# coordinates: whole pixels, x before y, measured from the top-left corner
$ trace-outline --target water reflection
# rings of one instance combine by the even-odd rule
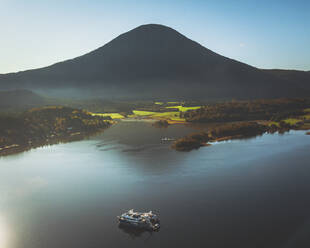
[[[120,230],[121,230],[125,233],[129,235],[130,238],[134,239],[138,238],[142,238],[146,235],[143,234],[147,234],[145,238],[145,241],[149,240],[152,236],[154,232],[147,230],[139,228],[135,228],[120,224],[118,226]],[[156,232],[158,232],[157,230]]]
[[[187,127],[183,125],[172,125],[167,128],[162,129],[153,127],[151,123],[143,122],[121,122],[108,129],[101,135],[96,137],[97,142],[95,145],[96,149],[102,152],[103,157],[107,151],[115,151],[115,154],[125,163],[130,163],[139,173],[165,173],[178,169],[173,165],[178,164],[178,160],[183,160],[190,154],[186,153],[178,153],[170,148],[171,142],[163,142],[161,138],[166,138],[177,139],[195,131],[192,127]]]
[[[195,131],[193,128],[182,125],[172,125],[167,128],[163,129],[154,128],[151,124],[147,123],[139,122],[120,122],[105,131],[102,136],[98,136],[97,138],[100,142],[95,146],[100,147],[113,146],[116,142],[120,147],[131,147],[129,148],[136,147],[140,149],[144,148],[148,149],[152,149],[154,146],[169,145],[169,142],[162,142],[162,138],[169,138],[174,139],[185,136],[187,134]]]
[[[181,126],[170,126],[166,129],[156,129],[149,125],[119,123],[103,134],[88,140],[35,149],[22,154],[0,158],[0,248],[39,248],[72,247],[77,248],[130,247],[177,247],[181,248],[196,247],[241,247],[281,248],[302,247],[295,245],[297,241],[307,238],[310,245],[309,227],[305,220],[310,219],[310,198],[309,136],[305,136],[304,132],[291,132],[282,136],[276,135],[266,135],[248,140],[235,140],[221,143],[187,153],[179,153],[169,148],[169,144],[160,142],[162,137],[176,138],[193,131]],[[118,227],[115,221],[117,215],[125,209],[153,209],[160,212],[166,226],[157,233]],[[290,245],[282,246],[288,240]]]

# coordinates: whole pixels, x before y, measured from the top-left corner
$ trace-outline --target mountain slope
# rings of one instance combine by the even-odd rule
[[[0,91],[0,105],[1,107],[10,106],[16,106],[33,105],[44,104],[45,102],[44,98],[28,90],[13,90],[11,91]]]
[[[305,91],[297,87],[288,80],[273,74],[227,58],[217,54],[189,39],[169,27],[153,24],[141,26],[119,36],[105,45],[89,53],[71,60],[64,61],[44,68],[15,73],[0,75],[0,88],[54,89],[68,90],[73,89],[98,95],[105,96],[143,98],[155,97],[202,98],[211,97],[215,98],[222,97],[241,97],[245,98],[268,97],[297,96],[304,95]]]
[[[26,110],[27,109],[35,107],[43,106],[47,104],[47,102],[45,98],[32,92],[28,90],[23,90],[22,89],[18,90],[0,91],[0,112],[9,112],[13,111],[13,112]]]
[[[307,89],[310,89],[310,71],[306,71],[290,70],[271,69],[269,70],[264,70],[264,71],[276,76],[289,82],[297,84],[299,87]]]

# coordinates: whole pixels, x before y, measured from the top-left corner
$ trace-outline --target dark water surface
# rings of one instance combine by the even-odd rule
[[[304,131],[294,131],[284,135],[267,135],[247,140],[238,140],[220,143],[187,153],[181,153],[170,149],[168,143],[162,143],[160,137],[179,137],[193,130],[180,125],[171,126],[167,129],[157,129],[146,123],[122,122],[109,129],[102,135],[83,141],[57,145],[32,150],[21,154],[0,158],[0,248],[56,248],[171,247],[236,247],[240,248],[265,247],[277,248],[310,247],[310,136],[306,136]],[[118,228],[116,216],[131,208],[139,210],[153,210],[160,214],[162,228],[156,233],[126,231]]]

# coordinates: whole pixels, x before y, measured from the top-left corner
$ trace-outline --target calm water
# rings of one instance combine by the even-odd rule
[[[265,247],[277,248],[310,247],[310,136],[306,136],[304,132],[293,132],[283,135],[266,135],[252,139],[219,143],[187,153],[182,153],[169,149],[169,144],[161,144],[160,137],[179,137],[193,130],[182,126],[171,126],[167,129],[157,129],[146,123],[123,122],[114,126],[101,135],[88,140],[35,149],[21,154],[0,158],[0,248],[46,248],[159,247],[236,247],[240,248]],[[131,232],[118,228],[116,216],[131,208],[139,210],[154,210],[160,214],[162,226],[161,230],[155,233],[143,232]]]

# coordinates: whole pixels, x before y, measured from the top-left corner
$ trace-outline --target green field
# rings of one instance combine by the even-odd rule
[[[90,113],[94,116],[100,116],[104,117],[109,116],[113,119],[121,119],[125,118],[124,116],[118,113]]]
[[[268,123],[267,122],[268,126],[276,125],[278,128],[280,126],[279,122],[272,121]]]
[[[310,120],[310,115],[309,114],[307,115],[306,115],[301,116],[307,120]]]
[[[177,108],[179,111],[184,112],[188,111],[189,110],[194,110],[199,109],[202,107],[200,106],[186,107],[184,107],[180,105],[176,106],[170,106],[165,108]]]
[[[128,117],[148,117],[158,119],[169,119],[173,121],[185,121],[185,119],[184,118],[180,118],[180,112],[175,111],[171,112],[155,112],[147,111],[133,110],[133,115],[129,115]]]
[[[308,109],[304,109],[304,112],[308,112],[309,113],[310,112],[310,108],[306,108]]]
[[[127,116],[130,118],[143,117],[145,117],[157,119],[163,119],[180,122],[184,122],[185,120],[184,118],[180,118],[180,113],[179,111],[163,112],[142,111],[140,111],[142,110],[133,110],[133,114]],[[90,113],[94,116],[101,116],[106,117],[104,116],[109,116],[113,119],[123,119],[126,117],[118,113]]]
[[[302,120],[299,119],[291,118],[287,119],[286,119],[283,121],[291,125],[294,125]]]

